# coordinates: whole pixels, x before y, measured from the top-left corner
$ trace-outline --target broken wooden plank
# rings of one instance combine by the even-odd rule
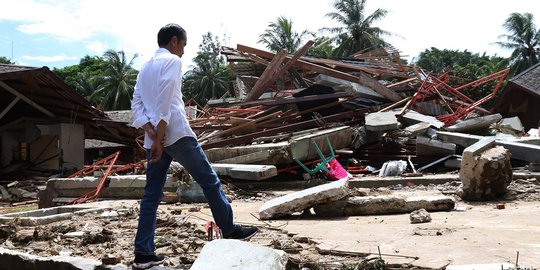
[[[266,89],[262,88],[267,82],[271,80],[281,64],[285,59],[287,52],[282,48],[275,56],[263,72],[253,87],[249,92],[245,100],[248,101],[257,99]]]
[[[310,40],[300,49],[281,67],[276,71],[275,70],[275,74],[271,74],[271,77],[268,79],[265,78],[264,80],[259,79],[253,88],[248,94],[246,98],[246,101],[254,100],[260,97],[264,91],[280,77],[303,55],[304,55],[314,42],[314,41]],[[283,49],[278,53],[277,57],[282,57],[281,54],[284,50]],[[270,67],[274,61],[274,57],[273,59],[268,67]],[[278,67],[281,62],[279,60]],[[266,73],[266,69],[263,74]]]
[[[398,101],[402,99],[401,96],[392,90],[379,83],[378,81],[368,76],[362,72],[357,76],[342,72],[313,63],[300,59],[299,59],[292,65],[299,68],[306,69],[314,72],[323,74],[361,84],[372,89],[384,97],[392,101]],[[265,58],[271,59],[275,56],[273,53],[262,50],[239,44],[238,43],[237,49],[245,52],[252,53]]]

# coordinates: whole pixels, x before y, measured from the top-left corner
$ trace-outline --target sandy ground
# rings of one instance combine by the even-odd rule
[[[293,191],[272,192],[268,191],[250,192],[243,195],[237,191],[232,201],[236,222],[256,225],[262,230],[250,241],[259,245],[285,250],[298,270],[307,265],[314,269],[356,269],[349,267],[379,256],[385,263],[394,267],[385,269],[419,269],[414,267],[441,269],[449,265],[508,263],[517,263],[524,269],[536,269],[540,267],[540,188],[536,179],[513,181],[505,198],[499,201],[475,203],[462,202],[454,193],[455,184],[424,187],[397,187],[403,191],[425,190],[440,191],[456,197],[457,203],[455,210],[444,212],[431,212],[432,222],[411,225],[408,214],[356,216],[337,218],[321,218],[314,215],[303,215],[299,213],[279,220],[265,221],[258,220],[258,210],[267,200]],[[137,225],[138,202],[134,200],[117,200],[91,203],[98,205],[106,205],[117,211],[119,216],[112,221],[97,214],[72,217],[72,219],[34,227],[7,225],[0,226],[6,239],[0,239],[0,246],[42,256],[52,256],[60,254],[67,254],[100,260],[105,257],[118,258],[120,262],[130,266],[133,256],[133,241]],[[157,252],[167,255],[166,266],[178,269],[188,269],[208,240],[203,226],[212,218],[206,204],[161,204],[158,214],[158,228],[156,232]],[[68,232],[88,231],[82,239],[67,237]],[[504,209],[498,209],[497,204],[504,204]],[[320,250],[331,250],[329,255]]]
[[[432,222],[417,224],[410,223],[408,214],[364,216],[328,219],[308,218],[301,216],[285,220],[270,221],[273,226],[287,225],[282,227],[289,232],[314,239],[326,248],[345,251],[379,254],[379,248],[383,258],[389,264],[400,263],[410,263],[416,266],[431,268],[443,268],[448,265],[504,263],[502,262],[515,263],[519,251],[518,264],[525,267],[540,267],[540,218],[540,202],[505,202],[505,209],[496,209],[495,203],[482,203],[472,204],[460,202],[456,205],[459,210],[447,212],[431,212]],[[237,220],[245,222],[263,224],[252,216],[257,214],[262,202],[233,202]]]

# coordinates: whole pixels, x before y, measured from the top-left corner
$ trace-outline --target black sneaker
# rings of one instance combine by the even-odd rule
[[[162,255],[145,255],[135,254],[135,258],[132,267],[132,269],[146,269],[159,265],[164,262],[165,257]]]
[[[226,239],[233,239],[244,240],[248,240],[255,235],[258,231],[259,230],[255,227],[245,226],[235,225],[235,230],[230,234],[223,237]]]

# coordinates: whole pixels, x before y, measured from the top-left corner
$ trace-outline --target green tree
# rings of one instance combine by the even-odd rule
[[[505,21],[503,25],[507,32],[507,33],[498,37],[506,39],[506,41],[495,43],[502,47],[513,50],[510,58],[512,74],[518,74],[526,69],[539,62],[540,52],[540,29],[537,29],[534,20],[534,16],[530,13],[512,13]]]
[[[96,56],[89,56],[87,55],[80,59],[79,64],[65,67],[60,69],[54,68],[52,71],[58,76],[67,84],[77,92],[91,102],[92,105],[97,106],[100,100],[92,100],[90,97],[94,92],[100,88],[106,67],[107,63],[102,57]]]
[[[126,57],[125,53],[122,51],[109,50],[104,53],[103,58],[105,60],[106,64],[102,80],[103,80],[102,85],[90,97],[91,100],[99,101],[101,107],[105,110],[121,110],[130,109],[134,88],[138,71],[132,68],[133,60],[137,57],[136,53],[129,61]]]
[[[314,35],[307,30],[305,30],[299,33],[293,30],[293,21],[282,16],[279,16],[275,22],[269,23],[268,28],[259,37],[258,43],[264,44],[268,49],[274,52],[277,52],[283,48],[289,53],[292,53],[296,51],[303,45],[303,41],[310,36]]]
[[[485,55],[474,54],[466,50],[462,51],[456,50],[451,50],[445,49],[441,50],[433,47],[431,49],[427,49],[419,54],[418,59],[414,61],[415,65],[419,66],[424,69],[430,72],[439,73],[452,69],[455,66],[459,66],[464,67],[470,64],[475,64],[479,66],[485,65],[485,63],[491,59]]]
[[[13,62],[9,59],[3,56],[0,56],[0,63],[3,64],[15,64],[15,62]]]
[[[338,22],[342,26],[321,29],[329,32],[335,35],[334,40],[337,45],[335,54],[339,56],[348,56],[360,50],[379,47],[387,45],[382,37],[386,35],[392,35],[391,33],[372,25],[386,16],[388,11],[380,8],[376,10],[371,14],[366,16],[365,12],[366,4],[366,0],[335,0],[333,6],[337,11],[328,13],[325,15]]]
[[[316,39],[314,44],[313,45],[309,50],[307,54],[312,56],[325,58],[329,58],[333,56],[334,47],[332,43],[332,39],[328,37],[324,36],[321,37]]]
[[[192,70],[187,71],[183,79],[183,85],[182,90],[183,94],[186,99],[193,99],[203,106],[212,98],[218,98],[228,93],[232,86],[229,69],[225,63],[225,59],[220,54],[220,50],[221,46],[218,38],[209,32],[203,36],[203,40],[199,47],[197,55],[193,60],[195,64]]]

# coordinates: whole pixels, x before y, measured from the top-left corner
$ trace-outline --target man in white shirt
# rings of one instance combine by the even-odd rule
[[[247,227],[234,224],[232,209],[223,191],[219,179],[211,166],[187,120],[181,91],[182,67],[181,59],[187,40],[186,31],[177,24],[168,24],[160,29],[158,33],[158,42],[159,48],[153,57],[142,66],[137,79],[132,102],[133,126],[137,128],[143,128],[145,132],[144,146],[147,150],[148,165],[146,174],[147,180],[143,197],[141,201],[138,228],[135,240],[135,256],[133,267],[139,269],[146,269],[163,262],[164,256],[155,254],[154,238],[157,210],[162,196],[168,168],[173,159],[183,165],[202,188],[211,210],[215,221],[222,231],[224,238],[233,239],[250,239],[257,231],[256,227]]]

